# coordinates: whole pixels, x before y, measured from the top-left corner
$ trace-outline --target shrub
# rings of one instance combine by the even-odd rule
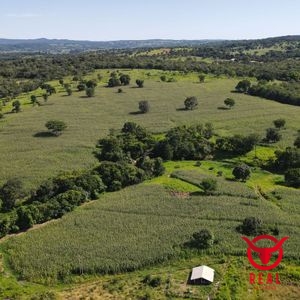
[[[285,119],[279,118],[281,119],[277,119],[273,121],[275,127],[279,129],[280,129],[284,127],[286,123]]]
[[[148,113],[150,109],[150,106],[148,101],[142,100],[144,101],[140,101],[139,104],[139,109],[141,113]]]
[[[212,233],[207,229],[203,229],[198,232],[196,232],[192,235],[192,239],[189,244],[193,247],[199,249],[206,249],[212,246],[214,241],[214,237]]]
[[[200,185],[201,185],[202,189],[203,189],[205,194],[211,194],[211,192],[215,191],[217,187],[217,181],[215,179],[211,178],[207,178],[203,179]]]
[[[267,233],[265,228],[261,219],[256,217],[248,217],[243,220],[242,224],[237,227],[237,230],[242,233],[246,235],[259,235],[265,233]]]
[[[95,95],[95,88],[93,87],[87,87],[86,90],[86,96],[89,97],[94,97]]]
[[[235,104],[235,100],[231,98],[227,98],[224,100],[224,104],[230,108],[232,108]]]
[[[188,110],[194,110],[198,105],[198,101],[196,97],[192,96],[193,97],[187,97],[184,102],[185,109]]]
[[[144,86],[144,80],[140,80],[138,79],[137,78],[136,83],[139,88],[143,88]]]
[[[250,172],[251,174],[250,167],[245,164],[241,164],[239,165],[238,165],[233,169],[232,174],[234,175],[235,179],[244,181],[250,177]]]
[[[266,131],[266,141],[271,142],[269,143],[274,143],[280,141],[281,139],[281,134],[280,134],[278,129],[276,128],[268,128]]]
[[[45,125],[47,129],[51,131],[53,135],[58,136],[67,128],[67,126],[65,122],[58,120],[49,120]]]

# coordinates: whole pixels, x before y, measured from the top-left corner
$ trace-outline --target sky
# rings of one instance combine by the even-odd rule
[[[112,40],[147,39],[249,39],[288,35],[300,35],[300,1],[296,0],[197,0],[89,0],[0,0],[0,38],[49,38],[104,41]]]

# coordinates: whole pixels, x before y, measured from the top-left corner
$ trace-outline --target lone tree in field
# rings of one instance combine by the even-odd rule
[[[224,100],[224,104],[230,109],[235,105],[235,100],[231,98],[227,98]]]
[[[37,98],[35,95],[31,95],[31,102],[34,107],[37,103],[38,103]]]
[[[149,102],[145,100],[141,101],[139,103],[139,109],[141,113],[145,113],[149,112],[150,108]]]
[[[48,130],[50,130],[53,135],[58,136],[67,128],[67,124],[66,126],[65,122],[58,120],[49,120],[45,125]]]
[[[241,165],[237,165],[233,170],[232,173],[234,176],[236,180],[240,180],[245,181],[250,177],[250,172],[251,174],[250,167],[248,165],[244,164],[239,164]]]
[[[193,97],[187,97],[184,102],[185,108],[187,110],[194,110],[198,105],[198,101],[196,97],[192,96]]]
[[[136,83],[139,88],[143,88],[144,86],[144,80],[137,79],[136,82]]]
[[[13,112],[17,113],[21,111],[21,104],[19,100],[15,100],[15,102],[14,100],[12,104],[13,106],[12,112]]]
[[[212,233],[208,230],[207,229],[203,229],[198,232],[197,232],[192,235],[192,239],[190,243],[191,246],[200,249],[206,249],[212,246],[214,241],[214,237]]]
[[[94,97],[95,93],[95,89],[93,87],[90,87],[86,88],[86,96],[89,97]]]
[[[279,129],[275,128],[268,128],[266,131],[266,141],[270,142],[268,143],[273,143],[278,142],[281,138],[281,134],[279,133]]]
[[[120,81],[122,85],[129,85],[130,83],[130,79],[131,79],[129,75],[125,74],[122,74],[120,77]]]
[[[248,80],[243,80],[239,82],[238,83],[236,87],[235,86],[236,91],[243,93],[247,93],[251,85],[251,82]]]
[[[285,119],[279,118],[281,119],[277,119],[273,121],[275,127],[279,129],[284,128],[284,127],[286,123]]]
[[[246,235],[258,235],[264,233],[265,230],[264,229],[263,223],[261,219],[256,217],[247,217],[243,220],[242,224],[237,227],[237,230],[242,233]]]
[[[205,81],[205,75],[203,74],[199,74],[201,75],[198,75],[199,82],[202,83]]]

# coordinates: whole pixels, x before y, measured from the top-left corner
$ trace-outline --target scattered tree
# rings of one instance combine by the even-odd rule
[[[281,119],[277,119],[273,121],[274,124],[277,129],[278,129],[284,128],[286,122],[285,119],[279,118]]]
[[[122,74],[120,77],[120,81],[122,85],[128,85],[130,84],[130,80],[131,80],[130,76],[126,74]]]
[[[35,95],[31,95],[31,102],[34,107],[37,103],[37,97]]]
[[[253,236],[265,233],[265,232],[262,220],[260,218],[254,217],[246,217],[243,221],[241,225],[238,226],[238,231],[246,235],[253,235]]]
[[[13,107],[12,112],[13,112],[17,113],[21,111],[21,104],[19,100],[14,100],[16,101],[13,101],[12,105]]]
[[[200,83],[203,83],[205,80],[205,75],[203,74],[199,74],[198,77]]]
[[[189,244],[193,247],[200,249],[206,249],[212,246],[214,242],[214,237],[212,233],[208,230],[207,229],[203,229],[198,232],[196,232],[192,235],[192,239]]]
[[[184,102],[185,108],[187,110],[194,110],[198,105],[198,101],[196,97],[192,96],[193,97],[187,97]]]
[[[86,85],[82,82],[78,84],[77,87],[78,91],[84,91],[86,89]]]
[[[224,100],[224,104],[231,109],[235,104],[235,100],[231,98],[227,98]]]
[[[236,87],[235,86],[236,91],[244,93],[247,93],[251,85],[251,82],[248,80],[243,80],[239,82],[238,83]]]
[[[118,93],[122,93],[123,92],[122,88],[118,88]]]
[[[49,120],[45,125],[47,129],[51,131],[53,135],[58,136],[67,128],[67,124],[66,126],[65,122],[58,120]]]
[[[143,88],[144,86],[144,80],[137,79],[136,82],[136,83],[139,88]]]
[[[266,131],[266,141],[271,142],[269,143],[274,143],[279,141],[281,138],[282,137],[277,128],[268,128]]]
[[[97,84],[96,80],[88,80],[85,84],[87,88],[94,88],[98,85]]]
[[[95,89],[93,87],[90,87],[86,88],[86,96],[89,97],[94,97],[95,93]]]
[[[140,101],[139,104],[139,109],[141,113],[148,113],[150,109],[150,106],[148,101],[144,100],[142,101]]]
[[[250,177],[250,172],[251,174],[250,167],[248,165],[244,164],[239,164],[233,169],[232,174],[234,175],[235,179],[245,181]]]

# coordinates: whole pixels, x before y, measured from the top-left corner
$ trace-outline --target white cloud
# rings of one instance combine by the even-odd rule
[[[13,18],[33,18],[40,17],[43,15],[31,13],[9,13],[5,15],[6,17]]]

